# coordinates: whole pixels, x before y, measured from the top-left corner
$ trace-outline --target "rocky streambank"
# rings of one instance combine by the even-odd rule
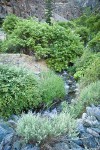
[[[100,106],[95,107],[97,106],[92,105],[92,106],[86,108],[86,113],[83,113],[82,118],[78,119],[77,120],[77,127],[78,135],[74,139],[70,137],[67,137],[67,135],[61,136],[63,137],[58,138],[53,141],[47,142],[42,148],[37,145],[27,144],[24,143],[22,138],[17,136],[15,128],[16,129],[17,122],[20,117],[14,115],[10,117],[8,121],[5,122],[2,118],[0,121],[0,150],[42,150],[40,149],[45,150],[88,150],[86,149],[100,150]],[[42,115],[44,115],[51,118],[55,117],[56,114],[57,116],[57,110],[55,109],[50,112],[45,111]]]

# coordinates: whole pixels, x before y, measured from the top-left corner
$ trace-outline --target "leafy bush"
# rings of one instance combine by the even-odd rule
[[[3,28],[4,30],[7,34],[11,34],[15,28],[17,24],[20,20],[20,19],[13,14],[9,14],[11,15],[6,16],[6,18],[3,23]]]
[[[80,117],[80,116],[85,110],[85,108],[91,104],[99,105],[100,103],[100,81],[99,81],[92,83],[83,89],[80,94],[78,100],[74,106],[73,104],[73,108],[72,106],[70,111],[72,115],[73,113],[74,115],[74,117]]]
[[[57,24],[50,26],[46,23],[42,23],[31,20],[27,20],[25,19],[23,20],[18,22],[15,29],[13,30],[12,34],[9,35],[7,40],[5,40],[2,47],[3,51],[12,52],[22,52],[26,54],[34,53],[38,60],[39,59],[43,58],[47,60],[48,65],[52,68],[57,71],[59,71],[63,70],[67,68],[69,64],[74,62],[74,59],[82,54],[83,46],[83,45],[80,41],[80,37],[73,32],[70,28],[67,30],[63,27]]]
[[[48,138],[50,138],[54,137],[59,136],[66,133],[69,136],[73,135],[73,137],[76,133],[76,129],[75,131],[76,126],[76,122],[70,115],[70,114],[66,113],[68,114],[62,113],[56,116],[52,119],[45,117],[43,117],[38,114],[32,114],[31,112],[27,114],[23,114],[21,118],[19,120],[17,124],[17,132],[19,136],[24,137],[25,141],[27,142],[31,141],[39,143]]]
[[[100,54],[99,52],[97,56],[93,61],[87,68],[84,73],[84,75],[81,80],[81,86],[85,86],[93,82],[100,80]]]
[[[90,65],[91,67],[91,64],[96,60],[94,59],[99,59],[99,52],[98,54],[94,53],[93,54],[90,50],[86,49],[85,51],[84,49],[84,52],[82,56],[78,59],[77,59],[75,63],[76,73],[74,75],[75,79],[79,79],[84,76],[86,68],[87,69]]]
[[[90,29],[90,33],[94,33],[95,34],[99,32],[100,30],[100,14],[95,14],[97,15],[92,15],[89,17],[87,17],[86,24],[89,29]]]
[[[75,22],[71,21],[67,21],[69,22],[58,22],[58,26],[59,25],[65,28],[66,29],[70,29],[68,28],[75,29],[76,27],[76,26]]]
[[[24,71],[20,69],[16,68],[8,67],[9,66],[0,65],[0,115],[3,116],[9,116],[14,113],[16,114],[21,113],[22,110],[28,110],[30,108],[37,107],[42,100],[41,99],[40,93],[37,82],[35,78],[31,73],[27,73],[27,71]]]
[[[64,87],[64,83],[62,79],[53,73],[49,73],[45,75],[45,73],[39,77],[38,78],[34,76],[33,72],[30,72],[26,70],[23,70],[19,68],[6,66],[4,65],[0,65],[0,115],[6,117],[7,117],[13,114],[18,114],[22,112],[22,111],[26,111],[30,109],[36,108],[41,106],[41,104],[45,104],[47,105],[51,104],[53,100],[59,99],[64,97],[65,93]]]
[[[50,71],[49,72],[41,73],[40,76],[40,81],[39,86],[41,93],[42,91],[42,96],[43,102],[44,102],[49,105],[51,102],[52,104],[52,100],[57,100],[63,98],[66,93],[65,92],[64,83],[63,79],[55,74],[53,73],[55,72]]]
[[[81,36],[81,41],[84,42],[85,46],[86,44],[89,40],[89,29],[86,27],[81,26],[83,27],[77,27],[75,31],[78,35],[79,33],[80,38]]]
[[[76,18],[78,19],[73,20],[76,24],[77,25],[82,26],[86,26],[87,19],[90,17],[88,17],[84,14],[85,15],[81,15],[83,16]]]
[[[47,61],[48,65],[55,70],[60,72],[61,71],[67,69],[71,62],[73,64],[75,59],[79,56],[81,56],[81,55],[83,51],[83,46],[78,35],[74,34],[75,33],[70,30],[71,29],[67,30],[61,27],[53,26],[53,30],[55,37],[54,43],[51,43],[50,48],[51,46],[50,56],[51,57],[47,59]]]
[[[77,24],[76,25],[80,26],[80,25],[88,28],[90,32],[88,33],[90,33],[90,37],[93,38],[95,35],[96,34],[100,31],[100,14],[96,13],[98,14],[92,14],[88,17],[89,16],[84,15],[73,21]]]
[[[100,52],[100,32],[98,32],[98,34],[87,44],[89,44],[89,48],[94,52]]]

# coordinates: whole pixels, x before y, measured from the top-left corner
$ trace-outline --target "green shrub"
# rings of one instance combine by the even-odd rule
[[[86,26],[87,19],[90,17],[88,17],[84,14],[85,15],[81,15],[83,16],[76,18],[78,19],[73,20],[76,24],[77,25],[82,26]]]
[[[81,80],[81,86],[85,86],[93,82],[100,80],[100,53],[98,53],[97,57],[94,59],[92,63],[88,66],[84,72],[84,75]]]
[[[65,28],[66,29],[70,29],[68,28],[75,29],[76,27],[76,26],[75,22],[71,21],[67,21],[69,22],[58,22],[58,26],[59,25]]]
[[[69,136],[73,135],[74,137],[76,133],[75,127],[76,129],[76,122],[70,115],[70,114],[66,113],[68,114],[62,113],[56,116],[52,119],[45,117],[43,117],[37,114],[27,113],[29,114],[23,114],[21,118],[19,120],[17,124],[17,131],[18,135],[24,138],[26,142],[30,142],[29,141],[38,143],[42,142],[46,139],[59,136],[66,133]]]
[[[44,73],[39,76],[41,77],[34,76],[33,72],[28,72],[30,71],[20,69],[20,68],[15,67],[11,67],[3,65],[0,65],[0,115],[6,117],[7,117],[13,114],[19,114],[23,111],[27,111],[30,109],[36,108],[42,106],[40,105],[45,105],[47,106],[53,102],[55,100],[57,100],[63,98],[65,95],[64,83],[62,79],[53,73]]]
[[[81,26],[83,27],[77,27],[75,31],[78,35],[79,33],[80,38],[81,36],[81,41],[84,42],[85,46],[86,44],[89,40],[89,29],[86,27]]]
[[[40,92],[38,86],[38,82],[37,82],[35,77],[31,73],[27,73],[27,71],[24,71],[20,69],[16,68],[8,67],[9,66],[0,65],[0,115],[3,116],[9,116],[13,114],[13,113],[18,114],[25,110],[28,110],[30,108],[37,107],[42,100],[40,94]]]
[[[98,54],[94,53],[93,54],[90,50],[86,49],[85,51],[84,49],[84,52],[82,56],[78,59],[77,59],[75,63],[76,73],[74,75],[75,79],[79,79],[84,76],[86,68],[87,69],[90,65],[91,67],[91,64],[96,60],[94,59],[99,59],[99,52]]]
[[[77,26],[81,26],[80,25],[88,28],[91,40],[95,35],[96,34],[100,31],[100,14],[96,13],[98,14],[92,14],[88,17],[89,16],[84,15],[73,21],[75,22]]]
[[[75,59],[79,56],[81,56],[83,51],[83,46],[78,35],[76,35],[73,31],[69,30],[71,29],[67,30],[61,27],[53,26],[53,32],[56,37],[55,38],[54,43],[51,43],[50,47],[51,49],[50,54],[50,58],[47,59],[47,63],[49,66],[51,68],[57,71],[61,72],[63,70],[67,69],[71,62],[73,64]]]
[[[27,20],[25,19],[23,20],[18,22],[15,29],[13,31],[11,35],[9,35],[7,40],[5,40],[2,47],[3,51],[10,52],[22,52],[26,54],[34,53],[37,59],[41,59],[42,58],[47,60],[48,65],[52,68],[57,71],[60,71],[66,69],[70,63],[73,63],[76,58],[82,54],[83,46],[83,45],[80,41],[80,37],[71,30],[70,28],[67,30],[63,27],[57,24],[50,26],[46,23],[42,23],[31,20]]]
[[[89,44],[89,48],[94,52],[100,52],[100,32],[98,32],[98,34],[87,44]]]
[[[96,15],[93,14],[89,17],[87,17],[86,24],[89,29],[90,29],[90,33],[92,34],[93,32],[95,34],[99,32],[100,30],[100,14],[96,14]]]
[[[100,81],[96,81],[98,82],[92,83],[83,89],[82,90],[80,93],[78,100],[74,106],[73,104],[73,108],[72,106],[70,111],[72,115],[73,113],[74,117],[80,117],[83,112],[85,111],[86,107],[92,104],[99,105],[100,103]]]
[[[11,34],[15,28],[17,24],[20,20],[20,19],[13,14],[9,14],[11,15],[6,16],[6,18],[3,23],[3,28],[4,30],[7,34]]]
[[[42,91],[42,96],[43,102],[45,102],[48,106],[51,102],[52,104],[52,100],[56,100],[54,101],[62,99],[65,95],[66,94],[65,92],[64,83],[63,79],[55,74],[53,73],[55,72],[50,71],[49,72],[41,73],[40,76],[39,86],[41,93]]]

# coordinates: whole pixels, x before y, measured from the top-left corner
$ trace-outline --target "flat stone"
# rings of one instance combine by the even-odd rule
[[[77,138],[71,141],[73,141],[73,142],[80,146],[83,146],[83,144],[82,140],[81,140]]]
[[[96,108],[94,114],[96,118],[100,121],[100,109],[98,108]]]
[[[7,134],[13,133],[15,131],[10,127],[9,126],[9,125],[5,123],[0,123],[0,126],[4,129],[6,130]]]
[[[93,121],[88,119],[84,119],[86,120],[83,120],[83,125],[86,127],[94,127],[94,126],[98,127],[100,124],[97,120]]]
[[[76,148],[74,149],[81,149],[82,150],[81,146],[80,146],[74,142],[70,142],[70,148],[72,149]]]
[[[92,130],[93,130],[99,134],[100,134],[100,128],[92,128]]]
[[[94,109],[91,107],[86,107],[86,111],[88,116],[94,116]]]
[[[81,136],[84,147],[85,146],[88,148],[96,148],[98,145],[98,143],[97,143],[95,138],[90,134],[86,133],[83,133]]]
[[[16,150],[20,150],[21,149],[21,145],[22,145],[20,141],[15,141],[13,144],[13,149]]]
[[[32,146],[31,144],[27,146],[26,147],[21,149],[22,150],[40,150],[40,148],[36,146]]]
[[[2,142],[3,138],[6,136],[7,132],[5,129],[0,126],[0,142]]]
[[[3,146],[1,142],[0,146],[0,150],[3,150]]]
[[[87,132],[94,136],[95,137],[100,137],[100,135],[96,132],[90,128],[87,128]]]
[[[11,120],[9,120],[8,123],[9,123],[11,127],[16,128],[17,127],[17,123],[15,121]]]
[[[11,146],[5,146],[3,150],[12,150]]]
[[[85,113],[83,113],[82,116],[82,120],[86,119],[87,118],[87,114]]]
[[[63,142],[55,144],[53,148],[51,149],[54,150],[69,150],[69,148],[67,144]]]
[[[72,150],[85,150],[82,148],[71,148],[73,149],[69,149]]]
[[[8,134],[4,137],[3,142],[4,145],[9,144],[11,143],[14,135],[13,134],[13,133],[9,134]]]
[[[86,129],[85,128],[83,125],[82,120],[78,119],[77,122],[77,128],[78,132],[83,133],[84,133]]]
[[[8,119],[10,120],[14,120],[15,122],[19,120],[19,117],[17,115],[13,115]]]

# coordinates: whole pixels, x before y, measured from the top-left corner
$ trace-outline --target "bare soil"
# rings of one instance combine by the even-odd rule
[[[30,56],[23,54],[0,54],[0,64],[4,64],[11,65],[19,67],[23,67],[27,69],[29,69],[35,73],[39,73],[43,71],[47,71],[48,69],[46,64],[44,60],[38,61],[36,60],[34,56]]]

